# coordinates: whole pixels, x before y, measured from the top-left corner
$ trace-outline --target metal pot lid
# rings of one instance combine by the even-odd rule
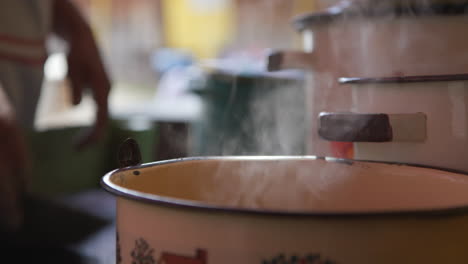
[[[436,75],[412,76],[402,76],[380,77],[343,77],[337,79],[340,84],[357,84],[380,83],[403,83],[426,82],[438,82],[461,81],[468,81],[468,73],[464,73],[462,74],[458,74]]]
[[[296,30],[301,31],[312,25],[326,24],[346,19],[367,18],[372,18],[389,16],[391,17],[414,16],[428,16],[433,15],[446,16],[463,15],[468,14],[468,0],[408,0],[364,1],[357,1],[343,0],[336,5],[319,12],[308,13],[298,16],[293,19],[293,25]]]

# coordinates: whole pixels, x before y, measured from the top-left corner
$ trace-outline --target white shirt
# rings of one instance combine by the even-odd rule
[[[19,123],[25,128],[32,128],[34,124],[35,113],[41,90],[43,78],[43,65],[47,56],[45,45],[46,38],[50,30],[51,18],[51,8],[52,0],[0,0],[0,83],[9,99],[16,113],[16,117]]]

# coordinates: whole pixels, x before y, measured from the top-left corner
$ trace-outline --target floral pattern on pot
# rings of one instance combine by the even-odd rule
[[[167,252],[162,252],[157,260],[154,258],[155,251],[144,238],[140,238],[135,241],[135,247],[131,252],[132,264],[203,264],[207,264],[207,250],[203,249],[196,249],[194,256],[189,256]],[[328,259],[324,259],[318,254],[310,254],[302,256],[294,255],[288,257],[284,254],[279,254],[279,255],[269,260],[265,259],[260,263],[265,264],[337,264],[337,263]],[[120,263],[121,259],[120,254],[119,238],[117,232],[117,263]]]
[[[335,262],[327,259],[323,259],[320,255],[321,254],[310,254],[303,256],[293,255],[289,257],[287,257],[283,254],[281,254],[277,256],[270,260],[263,260],[262,264],[338,264]]]
[[[135,246],[131,253],[132,260],[132,264],[190,264],[207,264],[207,251],[202,249],[197,249],[194,256],[187,256],[166,252],[162,252],[156,262],[154,255],[155,251],[144,238],[140,238],[135,241]],[[117,244],[117,248],[120,253],[119,244]],[[118,259],[120,259],[119,256],[118,254]]]
[[[119,234],[117,230],[116,235],[116,264],[120,264],[122,261],[121,254],[121,250],[120,245]]]
[[[156,262],[153,253],[154,253],[154,249],[150,247],[146,240],[142,239],[144,238],[140,238],[135,241],[135,248],[132,250],[131,254],[132,260],[132,264],[155,264]]]

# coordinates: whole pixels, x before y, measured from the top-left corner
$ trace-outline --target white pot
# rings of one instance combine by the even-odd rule
[[[335,6],[323,12],[304,15],[295,19],[294,24],[303,37],[303,51],[281,51],[273,53],[269,60],[269,70],[292,68],[308,69],[314,77],[308,88],[309,112],[312,126],[309,143],[310,145],[308,153],[319,155],[329,155],[331,151],[328,144],[319,138],[316,132],[317,118],[320,112],[350,111],[352,103],[350,89],[342,89],[336,80],[340,77],[362,77],[458,74],[468,72],[468,35],[465,28],[468,24],[467,1],[406,1],[367,1],[374,4],[356,7],[356,3],[346,6]]]
[[[396,78],[383,78],[379,79],[365,78],[343,79],[343,89],[351,89],[353,96],[353,106],[351,113],[330,113],[321,120],[319,132],[325,139],[355,142],[354,153],[356,159],[413,163],[459,170],[468,171],[468,75],[445,75],[443,76],[423,76]]]
[[[116,170],[103,177],[103,187],[117,196],[117,229],[118,239],[117,250],[119,263],[223,263],[227,264],[250,263],[339,263],[347,264],[442,263],[468,263],[468,179],[466,175],[433,169],[392,164],[323,159],[312,157],[276,157],[225,157],[191,158],[158,162]]]

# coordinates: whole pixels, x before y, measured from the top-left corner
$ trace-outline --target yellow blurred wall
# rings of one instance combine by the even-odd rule
[[[199,58],[207,58],[216,57],[218,50],[222,48],[232,35],[233,30],[234,8],[232,0],[163,0],[162,4],[164,31],[166,45],[175,48],[190,50]]]
[[[225,44],[229,42],[234,33],[236,22],[236,13],[235,0],[162,0],[163,25],[165,41],[167,46],[192,51],[197,58],[215,58],[219,51]],[[311,12],[315,9],[315,0],[283,0],[290,1],[293,6],[291,17],[300,14]],[[294,41],[300,47],[300,39],[299,34]],[[250,0],[253,1],[271,1],[269,0]]]
[[[316,1],[312,0],[293,0],[294,4],[294,15],[297,15],[305,13],[312,12],[316,9]]]

